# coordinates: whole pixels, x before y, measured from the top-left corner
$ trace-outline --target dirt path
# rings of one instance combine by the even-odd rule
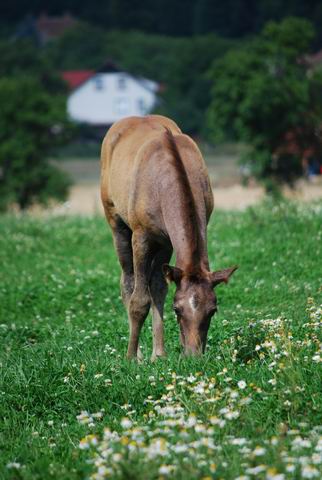
[[[255,184],[251,186],[247,187],[241,185],[240,172],[237,162],[238,155],[232,152],[228,152],[224,155],[217,152],[216,157],[206,156],[209,172],[214,189],[215,208],[226,210],[242,210],[261,201],[265,196],[263,188]],[[70,193],[69,200],[63,204],[55,206],[49,210],[49,213],[60,214],[71,214],[90,215],[103,213],[100,198],[99,189],[100,165],[97,158],[90,159],[68,159],[64,161],[55,162],[53,163],[70,175],[74,183]],[[285,195],[289,198],[297,199],[303,201],[311,201],[317,199],[322,199],[322,175],[314,181],[300,181],[295,190],[285,189]],[[32,210],[36,213],[36,208]]]

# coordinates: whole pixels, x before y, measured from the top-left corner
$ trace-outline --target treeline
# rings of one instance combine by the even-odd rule
[[[280,22],[269,22],[260,34],[244,40],[229,39],[210,34],[182,38],[136,32],[108,31],[82,22],[58,40],[49,43],[41,48],[30,40],[0,41],[0,50],[0,131],[0,211],[15,203],[24,209],[35,201],[45,202],[52,197],[65,198],[69,181],[47,161],[52,149],[69,139],[75,130],[68,120],[66,113],[67,86],[62,82],[60,71],[76,69],[97,69],[110,59],[129,72],[156,80],[162,86],[158,111],[174,119],[186,133],[204,135],[210,141],[234,139],[248,145],[243,161],[252,175],[263,181],[272,192],[280,182],[293,182],[307,168],[320,169],[322,154],[322,69],[317,67],[312,69],[307,57],[314,40],[314,27],[308,20],[290,17]]]
[[[209,34],[200,36],[179,38],[148,34],[141,32],[106,32],[102,29],[84,23],[69,32],[57,41],[50,44],[45,48],[44,55],[58,71],[78,69],[97,69],[110,59],[121,68],[135,75],[147,77],[158,82],[161,87],[158,111],[173,118],[188,132],[199,132],[205,124],[204,115],[210,100],[210,80],[207,75],[212,62],[222,56],[235,45],[236,41],[219,37],[213,34]]]
[[[23,209],[36,201],[46,203],[51,197],[62,199],[67,195],[68,180],[47,160],[54,149],[78,132],[69,124],[66,114],[67,85],[63,83],[60,75],[62,71],[76,69],[97,69],[110,59],[122,68],[136,75],[148,77],[159,82],[161,86],[159,112],[174,118],[186,132],[201,132],[206,125],[205,115],[210,99],[210,80],[208,76],[209,67],[214,59],[219,58],[233,45],[233,41],[220,38],[214,35],[204,35],[193,38],[177,38],[134,32],[110,32],[81,22],[78,26],[56,41],[51,42],[41,48],[30,39],[12,41],[0,40],[0,99],[3,106],[0,113],[0,212],[15,203]]]
[[[236,38],[251,34],[258,33],[266,22],[270,20],[280,20],[288,16],[304,17],[312,21],[315,26],[319,27],[322,22],[322,4],[320,0],[228,0],[224,1],[218,0],[153,0],[103,0],[82,0],[58,0],[44,4],[38,0],[30,0],[26,2],[17,0],[9,4],[1,1],[0,10],[1,23],[18,23],[26,14],[38,15],[45,11],[53,15],[60,15],[67,11],[85,21],[102,26],[106,29],[131,30],[138,30],[148,33],[176,36],[188,36],[213,32],[222,36]],[[322,43],[322,32],[316,41]]]

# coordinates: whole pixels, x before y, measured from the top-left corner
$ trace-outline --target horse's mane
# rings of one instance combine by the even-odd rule
[[[200,252],[201,243],[199,223],[199,220],[194,198],[188,176],[174,137],[170,129],[166,128],[166,136],[170,153],[173,160],[173,165],[176,171],[178,181],[180,184],[182,192],[182,198],[183,208],[187,218],[185,219],[188,229],[191,233],[192,249],[192,264],[189,273],[194,273],[198,260]]]

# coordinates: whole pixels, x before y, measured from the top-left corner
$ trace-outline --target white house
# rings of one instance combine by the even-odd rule
[[[97,72],[85,71],[78,71],[64,72],[63,77],[69,84],[72,90],[68,98],[68,113],[71,119],[80,123],[84,123],[95,126],[110,125],[116,121],[130,115],[143,116],[151,112],[157,102],[157,92],[160,86],[156,82],[143,78],[134,76],[124,71],[121,71],[110,62]]]

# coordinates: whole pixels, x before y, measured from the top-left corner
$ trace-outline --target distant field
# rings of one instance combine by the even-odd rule
[[[245,149],[244,146],[237,144],[224,144],[214,147],[212,146],[208,147],[202,143],[201,148],[206,163],[208,167],[209,173],[214,187],[226,187],[241,183],[242,177],[239,162],[241,154]]]
[[[203,153],[206,162],[214,185],[228,186],[241,182],[241,177],[238,162],[239,157],[242,147],[234,144],[226,144],[215,147],[208,146],[204,144],[201,146]],[[81,155],[78,151],[76,156],[72,151],[68,156],[62,157],[54,162],[69,174],[74,182],[78,184],[89,184],[98,182],[99,178],[99,148],[97,145],[97,154],[88,156]]]
[[[151,319],[145,324],[141,346],[146,360],[140,365],[125,360],[128,331],[126,316],[119,295],[119,269],[112,245],[111,237],[103,218],[63,218],[0,217],[0,253],[2,282],[0,288],[0,378],[1,386],[0,419],[0,478],[6,480],[39,480],[122,479],[126,480],[183,479],[251,479],[270,480],[321,478],[322,428],[321,402],[322,230],[322,203],[309,206],[268,205],[238,213],[218,213],[213,217],[209,234],[209,249],[212,267],[222,268],[236,263],[240,266],[229,285],[218,287],[219,311],[211,325],[207,353],[201,359],[185,359],[180,356],[177,325],[171,307],[172,291],[168,298],[165,324],[168,359],[152,364],[148,360],[151,353]]]
[[[215,209],[234,210],[242,210],[261,201],[265,195],[264,189],[252,180],[248,186],[241,185],[242,179],[241,172],[238,160],[245,147],[237,144],[227,144],[214,147],[201,144],[202,150],[208,169],[214,191]],[[57,165],[70,175],[73,182],[68,201],[62,205],[53,207],[55,213],[81,214],[83,215],[103,213],[100,197],[99,188],[100,166],[98,151],[96,156],[88,157],[63,157],[59,160],[54,161]],[[322,178],[317,178],[313,183],[303,179],[294,189],[285,189],[284,194],[289,198],[305,201],[310,201],[322,199]]]

